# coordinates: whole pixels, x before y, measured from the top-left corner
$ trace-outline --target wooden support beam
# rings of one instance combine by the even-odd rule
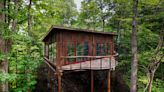
[[[108,73],[107,86],[107,92],[111,92],[111,71],[109,69]]]
[[[95,71],[91,70],[91,92],[94,92],[94,72]]]
[[[62,85],[61,80],[62,82],[62,78],[61,74],[57,74],[58,80],[58,92],[62,92]]]
[[[44,57],[45,61],[44,61],[50,69],[54,72],[56,72],[55,68],[52,67],[55,66],[52,62],[50,62],[48,58]]]

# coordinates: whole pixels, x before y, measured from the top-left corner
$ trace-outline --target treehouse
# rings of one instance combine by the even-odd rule
[[[45,62],[53,71],[58,73],[58,75],[60,75],[59,73],[66,71],[71,71],[90,70],[107,70],[105,69],[111,70],[115,70],[117,63],[115,59],[116,53],[114,50],[114,36],[116,36],[116,34],[107,32],[100,32],[88,30],[76,29],[62,27],[52,26],[50,29],[50,30],[44,38],[43,41],[45,45],[44,50],[44,56]],[[57,92],[61,92],[60,88],[58,89],[59,91]],[[57,78],[60,79],[60,77]]]
[[[115,34],[111,33],[103,32],[96,32],[88,30],[75,29],[59,27],[52,27],[48,33],[44,38],[43,40],[45,44],[45,58],[53,64],[62,70],[82,70],[89,69],[93,70],[110,69],[115,69],[115,67],[117,63],[115,59],[115,55],[113,54],[116,54],[114,50],[114,41],[113,41]]]

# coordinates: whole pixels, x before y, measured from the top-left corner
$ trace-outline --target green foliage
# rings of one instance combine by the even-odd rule
[[[0,54],[0,60],[8,59],[9,63],[9,73],[7,74],[0,74],[0,78],[1,82],[5,82],[8,81],[10,85],[10,91],[13,92],[24,92],[31,91],[31,92],[35,89],[37,74],[37,69],[43,61],[43,57],[42,50],[43,49],[41,40],[40,40],[45,33],[51,25],[61,25],[70,26],[75,20],[77,12],[75,7],[76,7],[73,0],[56,0],[58,1],[50,0],[45,0],[41,1],[33,0],[32,2],[32,6],[30,10],[31,20],[31,30],[27,30],[28,24],[27,26],[27,21],[28,9],[27,2],[21,0],[17,2],[17,5],[12,1],[9,2],[7,8],[3,8],[6,9],[0,12],[7,14],[6,15],[10,20],[7,21],[10,23],[4,23],[4,21],[1,25],[0,30],[2,30],[1,35],[4,39],[10,39],[12,42],[11,51],[7,59],[7,54]],[[12,22],[15,21],[16,23],[16,30],[12,29],[13,25]]]
[[[15,13],[15,8],[13,7],[16,7],[13,2],[10,2],[9,5],[10,7],[8,8],[6,16],[9,16],[10,20],[16,20],[17,24],[16,25],[16,30],[12,30],[12,28],[10,24],[8,23],[3,23],[0,28],[1,32],[1,37],[6,41],[8,40],[12,42],[11,49],[10,53],[0,53],[0,61],[5,60],[7,60],[9,64],[9,73],[0,73],[0,82],[8,82],[10,85],[10,91],[13,92],[22,92],[33,91],[35,88],[36,83],[37,69],[40,64],[43,60],[42,59],[42,45],[40,41],[38,39],[35,44],[34,42],[34,38],[28,35],[28,32],[26,31],[27,25],[26,26],[27,20],[26,21],[27,17],[26,18],[27,11],[27,7],[25,6],[23,1],[21,1],[17,4],[21,6],[17,9],[20,9],[19,12]],[[21,5],[22,3],[22,7]]]
[[[158,43],[159,36],[158,34],[162,27],[162,21],[164,17],[160,15],[164,13],[164,12],[160,10],[163,8],[163,4],[164,2],[159,0],[153,0],[149,2],[148,0],[141,0],[143,1],[139,1],[139,8],[138,6],[139,13],[137,21],[138,21],[138,32],[137,36],[138,48],[139,70],[138,71],[138,90],[139,92],[143,92],[144,88],[145,88],[148,81],[147,75],[146,74],[146,70],[141,67],[142,66],[148,67],[148,64],[152,62],[149,60],[151,60],[155,50]],[[130,31],[131,31],[132,7],[131,1],[123,0],[115,0],[117,6],[115,10],[116,12],[111,20],[113,22],[112,27],[118,30],[118,37],[117,42],[118,40],[117,46],[118,44],[119,60],[119,66],[117,67],[120,72],[123,72],[124,79],[125,79],[128,85],[129,85],[130,81],[130,77],[129,79],[130,73],[130,60],[131,62],[130,53],[131,49],[130,48],[131,44],[130,39],[131,35]],[[158,76],[163,76],[160,71],[162,69],[158,69],[155,75],[155,78],[153,82],[153,91],[156,92],[161,92],[160,86],[158,86],[155,84],[159,82],[163,82],[163,78],[162,78]],[[162,55],[162,50],[163,52],[162,48],[160,52]],[[161,81],[156,82],[156,79]],[[164,67],[162,63],[161,67]],[[157,8],[158,6],[158,10]]]
[[[96,2],[94,1],[89,2],[83,1],[82,4],[81,13],[79,15],[79,20],[80,22],[78,23],[81,23],[83,27],[87,26],[87,28],[93,27],[91,28],[98,26],[96,24],[99,20],[98,21],[100,11],[99,10]]]
[[[0,76],[0,81],[5,82],[7,81],[11,84],[10,87],[11,92],[17,92],[34,91],[36,83],[36,75],[37,67],[43,62],[42,58],[44,58],[42,54],[43,50],[41,39],[46,32],[47,32],[51,25],[56,25],[69,26],[81,28],[95,29],[99,31],[103,30],[107,32],[117,32],[118,36],[116,40],[116,47],[118,48],[117,52],[119,52],[119,65],[117,66],[117,70],[123,73],[123,76],[127,84],[130,85],[130,80],[131,48],[131,35],[132,9],[132,4],[131,0],[83,0],[81,4],[81,10],[79,11],[76,10],[76,6],[73,0],[32,0],[32,6],[30,10],[31,20],[31,30],[28,30],[27,26],[28,26],[27,20],[28,10],[27,2],[23,0],[19,0],[16,6],[12,0],[5,9],[0,9],[0,14],[5,13],[9,20],[5,23],[6,22],[0,22],[0,35],[3,39],[7,40],[11,40],[12,44],[10,53],[0,53],[0,61],[8,59],[9,63],[9,74],[1,73]],[[162,27],[162,21],[164,18],[164,12],[161,10],[164,8],[164,4],[163,0],[140,0],[138,10],[139,10],[137,19],[138,23],[138,35],[137,33],[138,41],[138,53],[139,65],[143,65],[147,67],[151,58],[156,47],[158,42],[159,32]],[[153,92],[161,92],[164,90],[163,87],[164,86],[163,79],[164,73],[162,73],[164,65],[163,66],[163,62],[160,67],[155,74],[155,78],[153,82]],[[138,78],[138,91],[143,92],[144,89],[148,80],[145,71],[139,66]],[[14,32],[12,28],[14,19],[16,22],[16,29]],[[70,44],[69,49],[70,55],[73,55],[73,48]],[[88,51],[87,43],[84,49],[84,54],[87,55]],[[79,49],[78,55],[82,54],[80,52],[81,47],[79,44],[76,49]],[[163,46],[159,54],[163,54],[164,50]],[[164,57],[161,61],[164,62]],[[102,24],[104,20],[104,25]]]
[[[10,64],[10,70],[9,70],[11,74],[15,74],[15,76],[16,76],[14,80],[8,81],[12,84],[11,87],[12,88],[11,91],[16,92],[23,92],[27,90],[32,90],[36,87],[33,86],[36,84],[36,70],[39,65],[41,65],[38,63],[42,62],[42,55],[40,49],[41,48],[36,45],[32,46],[32,39],[27,36],[23,34],[16,34],[13,39],[14,43],[12,46],[12,49],[10,59],[9,58]]]
[[[5,54],[4,54],[0,52],[0,61],[3,61],[5,58]]]

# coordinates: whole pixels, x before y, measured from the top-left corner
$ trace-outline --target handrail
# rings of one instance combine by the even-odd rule
[[[45,60],[53,66],[55,67],[55,64],[50,61],[47,57],[44,57]]]
[[[56,69],[50,64],[50,60],[46,57],[44,57],[45,61],[44,61],[50,68],[50,70],[51,68],[53,72],[56,72]]]
[[[108,58],[117,56],[119,54],[114,54],[116,55],[103,56],[60,56],[63,58]]]

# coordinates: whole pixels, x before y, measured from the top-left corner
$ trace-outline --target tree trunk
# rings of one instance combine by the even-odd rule
[[[28,19],[27,17],[28,21],[28,31],[30,34],[31,26],[31,15],[30,11],[31,7],[31,0],[29,0],[28,11]]]
[[[164,56],[164,55],[160,56],[158,54],[160,51],[162,47],[164,42],[163,43],[164,33],[164,20],[163,18],[162,28],[160,32],[160,34],[158,44],[154,52],[154,56],[151,56],[155,58],[155,60],[152,60],[150,64],[149,65],[148,70],[147,74],[148,72],[148,78],[149,80],[147,85],[145,89],[144,88],[144,92],[146,92],[148,89],[148,92],[151,92],[152,90],[152,85],[153,87],[152,83],[153,85],[154,76],[156,71],[159,67],[161,63],[161,61]]]
[[[105,20],[103,16],[102,21],[103,33],[105,30],[104,31],[105,24]]]
[[[136,92],[137,90],[137,74],[138,66],[137,68],[138,63],[137,56],[137,21],[136,20],[138,13],[137,6],[138,8],[138,0],[133,0],[133,11],[134,17],[133,15],[132,29],[132,33],[131,37],[132,35],[131,41],[131,45],[132,55],[131,70],[131,87],[130,91],[132,92]]]
[[[6,45],[7,45],[6,39],[5,41],[3,38],[1,33],[0,35],[0,52],[4,54],[6,54],[8,51],[8,49]],[[4,74],[8,73],[8,63],[7,59],[2,60],[4,61],[0,61],[0,73],[4,73]],[[1,14],[0,15],[0,21],[1,31],[0,29],[1,32],[5,31],[4,25],[5,23],[6,18],[5,20],[5,14],[3,13]],[[0,92],[8,92],[8,83],[7,82],[4,82],[0,83]],[[6,3],[5,2],[7,1],[3,0],[5,1],[0,3],[0,8],[5,8]]]
[[[148,92],[151,92],[152,88],[152,85],[154,77],[154,72],[153,72],[151,73],[150,74],[149,79],[150,79],[148,87]]]
[[[12,31],[16,32],[17,20],[15,19],[13,19],[12,26]],[[18,10],[17,7],[18,0],[13,0],[13,1],[15,5],[14,9],[15,11],[16,14]]]
[[[153,70],[149,70],[151,71],[150,75],[149,79],[150,78],[149,84],[148,87],[148,92],[151,92],[152,90],[152,85],[154,77],[154,75],[160,64],[162,59],[164,56],[160,56],[162,57],[158,60],[154,61],[153,65],[149,68]],[[163,43],[164,33],[164,20],[163,18],[162,28],[160,32],[160,34],[158,44],[157,46],[154,54],[156,58],[158,57],[159,59],[158,54],[162,47],[164,42]]]
[[[148,92],[151,92],[152,90],[152,86],[154,78],[155,73],[159,66],[160,65],[160,61],[155,61],[155,62],[151,68],[149,68],[153,70],[149,70],[149,77],[148,88]],[[159,63],[155,63],[158,62],[159,62]]]

